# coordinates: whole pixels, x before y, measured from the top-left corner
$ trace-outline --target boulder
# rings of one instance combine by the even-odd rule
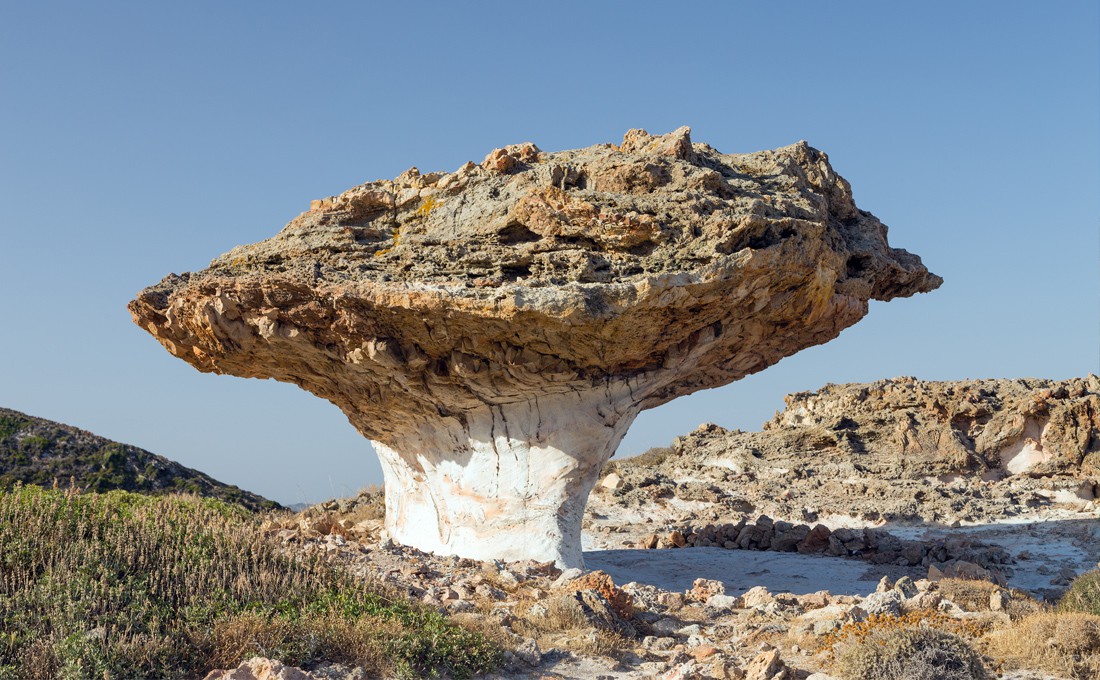
[[[783,662],[777,649],[772,649],[761,653],[752,660],[745,669],[745,680],[786,680],[791,677],[789,670]]]
[[[889,246],[886,227],[871,213],[856,208],[849,184],[832,169],[826,155],[803,142],[771,151],[729,155],[693,141],[686,127],[663,136],[631,130],[620,143],[546,154],[530,143],[503,147],[453,173],[410,171],[315,201],[272,239],[232,249],[201,272],[170,276],[139,293],[129,306],[133,319],[172,353],[201,371],[291,382],[338,406],[379,455],[385,479],[386,529],[392,540],[430,552],[480,559],[534,559],[581,567],[581,515],[601,470],[640,411],[753,374],[806,347],[827,342],[866,315],[870,299],[885,301],[935,289],[941,282],[915,255]]]
[[[294,667],[289,667],[277,661],[262,657],[254,657],[242,663],[236,669],[226,670],[213,670],[205,676],[204,680],[321,680],[316,675]]]
[[[583,575],[565,585],[570,590],[595,590],[603,596],[618,615],[626,620],[632,618],[634,611],[634,602],[632,596],[614,583],[610,575],[603,571],[595,571]]]
[[[548,603],[547,610],[553,609],[566,614],[595,628],[615,632],[628,637],[635,637],[637,633],[633,625],[621,616],[607,599],[597,591],[590,590],[579,590],[557,596]]]
[[[691,590],[687,592],[688,598],[696,602],[706,602],[713,596],[725,596],[725,586],[723,582],[717,580],[701,578],[695,579]]]

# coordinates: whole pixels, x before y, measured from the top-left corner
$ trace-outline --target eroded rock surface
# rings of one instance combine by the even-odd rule
[[[231,250],[200,273],[172,275],[141,293],[129,306],[135,321],[175,354],[200,370],[288,381],[335,403],[376,447],[386,476],[387,528],[396,540],[430,551],[478,558],[537,559],[579,565],[581,515],[597,474],[639,411],[756,372],[803,348],[828,341],[866,314],[869,299],[888,300],[934,289],[941,283],[914,255],[888,246],[884,224],[854,204],[848,183],[833,171],[826,156],[803,142],[773,151],[729,155],[691,141],[687,127],[659,137],[632,129],[621,142],[549,154],[528,143],[495,150],[479,165],[468,163],[454,173],[410,171],[317,201],[272,239]]]
[[[707,521],[712,509],[723,519],[760,513],[797,522],[889,521],[931,523],[988,522],[1054,507],[1091,510],[1096,504],[1100,467],[1100,378],[1090,376],[1068,380],[1008,379],[934,382],[902,377],[863,384],[829,385],[817,391],[788,395],[787,407],[758,432],[729,431],[711,423],[641,457],[613,461],[608,472],[616,477],[615,489],[599,486],[592,511],[611,516],[679,517],[688,514]]]

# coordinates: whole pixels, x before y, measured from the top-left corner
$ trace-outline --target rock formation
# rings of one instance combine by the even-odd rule
[[[231,250],[200,273],[169,276],[130,302],[133,318],[174,354],[203,371],[289,381],[336,404],[375,446],[385,473],[388,530],[396,540],[425,550],[476,558],[537,559],[580,565],[580,524],[585,502],[599,472],[638,412],[692,392],[729,383],[803,349],[829,340],[867,314],[868,303],[932,290],[942,282],[913,255],[888,246],[884,224],[855,206],[848,183],[833,171],[826,156],[803,142],[773,151],[728,155],[691,141],[687,127],[659,137],[632,129],[620,143],[546,154],[530,143],[493,150],[479,166],[469,162],[454,173],[407,171],[395,179],[371,182],[314,203],[272,239]]]
[[[650,519],[714,509],[724,517],[760,513],[801,522],[854,517],[870,523],[882,520],[951,524],[956,521],[988,522],[1059,506],[1082,509],[1096,505],[1096,484],[1100,479],[1100,377],[1089,376],[1060,381],[1029,379],[923,381],[907,377],[862,384],[833,385],[787,396],[787,408],[765,424],[762,432],[730,431],[710,423],[674,440],[671,447],[613,462],[614,489],[601,483],[591,508],[602,515],[623,516],[625,507],[643,508]]]

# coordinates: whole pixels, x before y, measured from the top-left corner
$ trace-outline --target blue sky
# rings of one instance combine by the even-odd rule
[[[909,375],[930,379],[1028,376],[1062,378],[1100,371],[1100,12],[1096,2],[1023,3],[987,2],[552,3],[0,3],[0,405],[73,424],[153,451],[283,502],[317,500],[381,481],[374,454],[336,408],[289,385],[201,374],[170,355],[130,321],[124,305],[138,290],[172,272],[196,270],[233,246],[270,237],[314,199],[407,169],[453,170],[499,146],[528,140],[551,151],[616,140],[633,126],[659,133],[690,124],[694,138],[726,152],[747,152],[806,140],[824,151],[853,186],[857,203],[889,224],[892,244],[919,254],[947,282],[935,293],[873,306],[867,318],[828,345],[804,351],[753,377],[642,413],[619,451],[634,454],[708,422],[755,430],[781,406],[783,394],[836,383]]]

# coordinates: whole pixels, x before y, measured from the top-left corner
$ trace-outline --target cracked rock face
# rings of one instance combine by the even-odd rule
[[[691,140],[687,127],[659,137],[632,129],[621,142],[549,154],[528,143],[493,150],[479,166],[469,162],[453,173],[410,171],[317,201],[270,240],[233,249],[202,272],[169,277],[141,292],[129,306],[134,319],[175,355],[203,371],[289,381],[339,406],[356,428],[374,443],[385,473],[388,530],[396,540],[426,550],[475,558],[554,560],[569,567],[581,564],[580,523],[587,494],[637,413],[688,393],[729,383],[803,349],[830,340],[867,313],[869,299],[886,300],[932,290],[942,283],[914,255],[888,246],[884,224],[854,204],[848,183],[833,171],[825,155],[804,143],[752,154],[724,154]]]

